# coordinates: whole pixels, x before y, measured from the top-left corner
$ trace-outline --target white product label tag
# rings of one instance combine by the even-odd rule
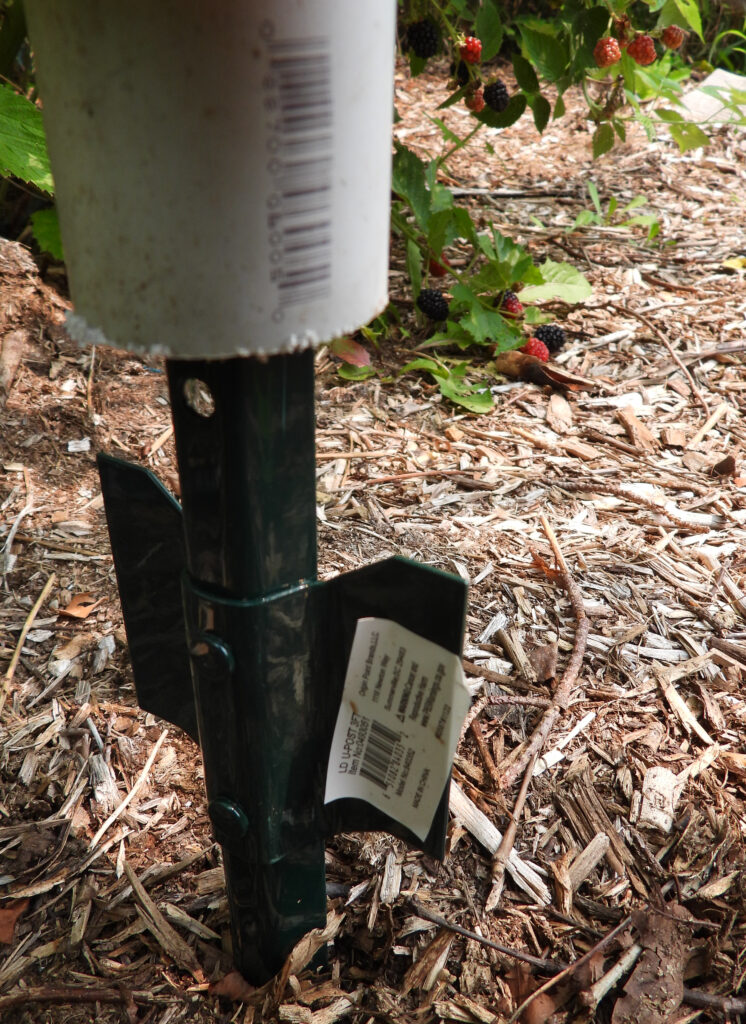
[[[450,772],[462,724],[471,701],[459,656],[387,619],[365,618],[358,620],[331,749],[325,791],[325,803],[348,797],[361,798],[402,823],[424,841],[427,835]]]

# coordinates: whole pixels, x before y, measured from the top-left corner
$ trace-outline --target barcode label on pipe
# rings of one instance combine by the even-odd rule
[[[459,657],[390,620],[367,618],[358,621],[329,759],[324,802],[351,796],[364,800],[402,822],[424,841],[449,776],[461,726],[471,701]]]
[[[281,321],[287,306],[329,297],[332,278],[332,199],[333,121],[331,66],[328,42],[322,39],[271,41],[269,45],[269,70],[264,82],[264,107],[267,118],[267,159],[273,187],[267,199],[267,220],[271,279],[277,291],[273,320]]]

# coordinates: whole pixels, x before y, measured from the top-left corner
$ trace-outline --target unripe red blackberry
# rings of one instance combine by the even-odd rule
[[[472,92],[467,92],[464,102],[467,108],[476,113],[481,112],[485,106],[485,101],[483,91],[481,87],[479,87]]]
[[[471,36],[467,36],[464,40],[459,49],[461,58],[466,62],[471,64],[475,64],[479,62],[481,58],[482,46],[482,42],[477,37]]]
[[[669,25],[664,30],[661,38],[664,45],[669,49],[678,49],[684,41],[686,34],[683,29],[676,25]]]
[[[522,351],[537,358],[543,362],[547,362],[549,358],[549,351],[546,344],[534,336],[529,338],[527,342],[522,347]]]
[[[637,36],[629,45],[626,52],[641,66],[646,66],[652,64],[657,58],[654,42],[650,36],[642,34]]]
[[[619,43],[617,39],[610,37],[603,37],[596,42],[593,52],[593,56],[599,68],[606,68],[618,62],[621,58],[621,51]]]
[[[515,292],[508,290],[503,293],[499,304],[500,312],[506,315],[513,317],[523,316],[524,308]]]
[[[484,87],[484,99],[486,104],[492,109],[498,112],[503,112],[509,104],[509,94],[507,88],[499,78]]]
[[[434,22],[430,17],[409,25],[407,32],[407,45],[417,58],[427,59],[435,55],[440,47],[440,35]]]
[[[552,353],[559,351],[565,343],[565,333],[562,326],[550,324],[538,326],[534,331],[534,337],[543,342]]]
[[[436,321],[441,321],[447,319],[449,308],[448,302],[440,291],[436,289],[422,289],[419,295],[416,303],[419,309],[429,318]]]

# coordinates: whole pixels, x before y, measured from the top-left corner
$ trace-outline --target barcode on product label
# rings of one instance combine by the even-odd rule
[[[427,836],[447,782],[462,723],[471,700],[459,656],[392,621],[378,618],[359,618],[348,663],[340,708],[330,749],[324,802],[348,798],[362,799],[402,823],[423,839]]]
[[[277,305],[273,319],[282,320],[282,310],[290,305],[328,297],[331,287],[333,110],[330,54],[326,40],[270,41],[269,46],[269,71],[264,82],[264,104],[267,115],[268,141],[268,167],[272,180],[272,189],[267,202],[271,271],[272,280],[277,289]]]
[[[387,775],[394,759],[394,755],[401,738],[401,734],[386,727],[372,719],[370,726],[368,740],[362,758],[359,774],[383,789],[387,789]]]

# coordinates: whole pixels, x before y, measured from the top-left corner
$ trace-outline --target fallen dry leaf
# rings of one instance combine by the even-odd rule
[[[8,945],[12,943],[16,924],[18,919],[29,906],[30,900],[27,898],[17,901],[13,901],[6,907],[0,908],[0,943]]]
[[[104,597],[94,601],[93,595],[89,593],[80,593],[73,596],[69,604],[58,612],[60,616],[78,619],[85,619],[97,608],[104,602]]]
[[[734,476],[736,471],[736,462],[733,455],[728,455],[713,466],[710,471],[712,475],[721,476]]]
[[[251,999],[257,991],[255,987],[249,984],[238,971],[231,971],[209,987],[208,994],[238,1002],[245,1002]]]
[[[557,645],[554,641],[540,646],[529,652],[529,661],[535,672],[539,683],[543,683],[554,678],[556,674],[558,651]]]
[[[570,390],[598,390],[599,386],[598,382],[571,373],[548,363],[544,363],[536,357],[516,350],[499,353],[495,356],[494,364],[496,371],[506,376],[542,386],[548,385],[564,387]]]

